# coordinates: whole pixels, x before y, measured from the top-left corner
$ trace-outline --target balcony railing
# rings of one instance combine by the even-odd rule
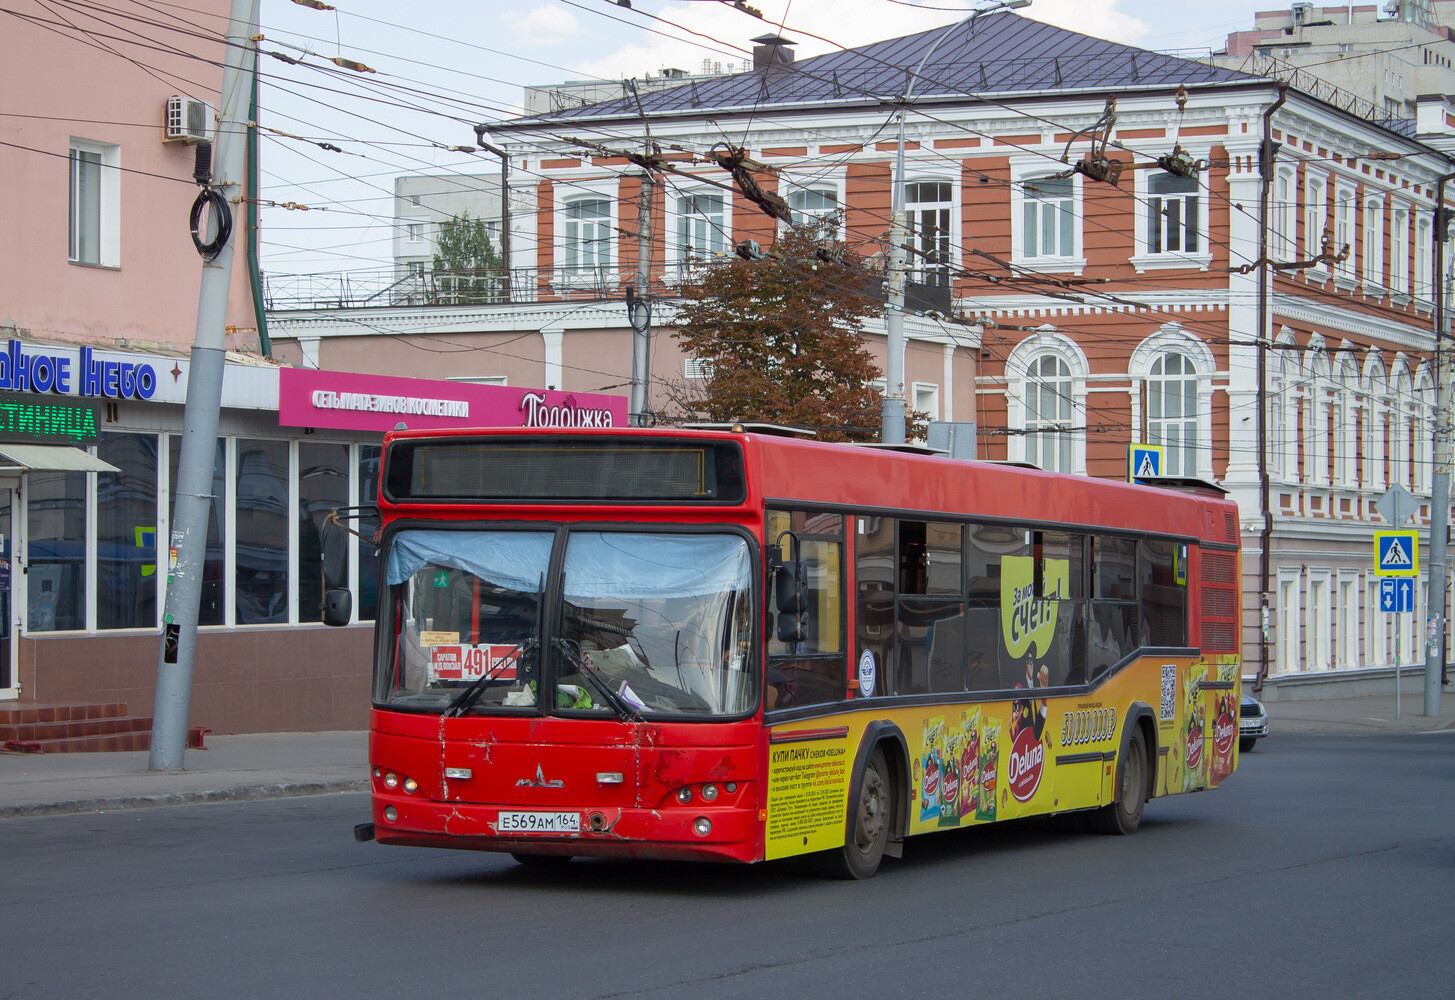
[[[560,269],[513,268],[508,270],[399,272],[393,269],[366,270],[295,275],[264,275],[264,300],[269,311],[415,306],[463,306],[616,299],[624,297],[626,287],[635,284],[635,275],[612,268]],[[651,294],[671,294],[671,286],[654,280]]]

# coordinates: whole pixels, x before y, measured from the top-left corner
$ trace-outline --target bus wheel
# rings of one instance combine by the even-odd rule
[[[889,836],[892,819],[893,794],[889,768],[883,750],[876,746],[866,762],[860,783],[859,799],[851,815],[852,829],[843,847],[837,850],[826,852],[823,858],[827,873],[835,877],[849,879],[865,879],[874,875],[881,862]]]
[[[1100,834],[1130,835],[1138,829],[1145,808],[1148,770],[1145,739],[1139,727],[1132,731],[1125,753],[1118,762],[1114,801],[1092,813],[1091,828]]]
[[[543,855],[516,853],[512,853],[511,857],[518,863],[527,868],[537,870],[555,870],[563,867],[573,859],[571,855]]]

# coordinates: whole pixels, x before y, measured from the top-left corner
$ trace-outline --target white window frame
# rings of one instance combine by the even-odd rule
[[[1333,585],[1331,572],[1327,569],[1310,569],[1308,573],[1308,589],[1305,627],[1307,638],[1305,654],[1305,669],[1309,671],[1326,671],[1332,668],[1332,641],[1333,635],[1331,593]]]
[[[907,269],[911,280],[929,284],[938,284],[933,278],[943,278],[947,283],[953,280],[950,276],[957,264],[957,249],[958,191],[952,180],[943,177],[917,176],[906,181],[905,188],[906,245]],[[943,234],[944,256],[940,263],[931,263],[921,244],[920,228],[916,224],[917,216],[927,210],[943,216],[946,224]],[[924,184],[945,185],[949,192],[947,199],[932,201],[909,201],[909,189]]]
[[[1072,184],[1071,213],[1072,241],[1072,255],[1068,257],[1056,255],[1029,255],[1026,251],[1024,235],[1024,220],[1027,199],[1025,189],[1026,184],[1051,177],[1056,171],[1047,169],[1044,159],[1012,161],[1011,214],[1012,258],[1020,266],[1034,271],[1082,274],[1086,266],[1083,238],[1084,223],[1083,212],[1083,177],[1078,173],[1069,178]]]
[[[1172,176],[1156,170],[1137,170],[1134,206],[1136,252],[1129,262],[1140,272],[1163,269],[1196,267],[1205,271],[1212,261],[1211,245],[1208,231],[1210,215],[1208,189],[1201,172],[1196,179],[1196,192],[1166,196],[1151,193],[1152,179],[1157,175]],[[1180,200],[1188,194],[1197,198],[1197,235],[1199,246],[1198,251],[1174,250],[1152,251],[1147,242],[1152,198],[1174,197]]]
[[[668,231],[666,235],[666,259],[669,281],[681,281],[689,277],[690,261],[700,258],[689,257],[680,242],[680,229],[682,222],[681,202],[683,198],[718,197],[722,202],[722,218],[719,224],[704,221],[704,234],[709,229],[716,230],[720,225],[722,240],[722,257],[734,252],[733,198],[731,193],[715,186],[689,183],[678,183],[666,187]]]
[[[1328,202],[1329,178],[1326,172],[1306,169],[1304,185],[1305,196],[1304,241],[1304,256],[1311,259],[1321,254],[1323,243],[1323,232],[1329,225],[1329,207]],[[1322,262],[1305,270],[1310,277],[1322,281],[1329,277],[1329,267],[1327,263]]]
[[[614,177],[586,181],[563,180],[556,183],[553,210],[554,233],[553,244],[553,272],[555,280],[568,287],[594,283],[598,274],[609,275],[615,272],[618,266],[619,201],[618,182]],[[572,221],[567,217],[568,205],[587,200],[604,200],[609,206],[605,224],[607,231],[605,262],[585,269],[578,264],[571,268],[566,267],[567,224]]]
[[[1013,430],[1024,431],[1027,427],[1027,396],[1030,381],[1029,364],[1047,354],[1056,354],[1066,363],[1071,373],[1072,387],[1072,424],[1085,424],[1089,363],[1081,347],[1068,337],[1049,327],[1021,341],[1009,356],[1006,364],[1007,424]],[[1086,474],[1086,433],[1072,431],[1071,436],[1071,474]],[[1026,434],[1011,434],[1009,440],[1009,458],[1013,461],[1027,461]]]
[[[1301,633],[1302,617],[1300,612],[1301,594],[1301,575],[1298,570],[1278,572],[1278,605],[1277,612],[1278,638],[1277,665],[1279,673],[1296,673],[1302,669]]]
[[[1356,189],[1350,184],[1340,181],[1335,184],[1335,200],[1333,208],[1333,252],[1337,255],[1345,246],[1349,246],[1349,253],[1345,260],[1335,266],[1334,279],[1342,287],[1352,288],[1357,281],[1357,274],[1355,257],[1359,244],[1356,231],[1359,205]]]
[[[1204,341],[1183,329],[1179,323],[1169,322],[1139,344],[1129,358],[1127,371],[1132,381],[1132,426],[1140,430],[1143,426],[1143,384],[1152,378],[1152,370],[1158,358],[1168,353],[1178,353],[1192,365],[1197,385],[1196,439],[1196,476],[1212,480],[1212,380],[1217,368],[1216,357]]]
[[[1275,260],[1290,261],[1297,258],[1297,168],[1291,164],[1278,168],[1275,179],[1274,201],[1272,207],[1272,240],[1271,253]]]
[[[78,266],[112,268],[120,268],[120,147],[72,136],[69,141],[68,164],[68,261]],[[76,192],[70,156],[79,151],[99,156],[97,211],[97,259],[93,261],[80,260],[74,253]]]
[[[1362,269],[1366,293],[1381,296],[1386,290],[1384,266],[1384,197],[1377,195],[1365,196],[1363,203]]]
[[[1408,206],[1397,202],[1392,204],[1390,235],[1390,287],[1395,295],[1406,298],[1410,296],[1412,292],[1410,281],[1410,212]]]
[[[428,230],[428,220],[421,218],[406,218],[404,222],[405,228],[405,242],[411,244],[420,244],[426,242]]]
[[[780,173],[779,192],[792,209],[793,195],[803,192],[816,191],[831,194],[834,200],[835,208],[831,214],[836,217],[832,239],[842,238],[845,226],[845,180],[843,171],[837,170],[827,174],[808,174]],[[781,223],[780,232],[788,228],[788,223]],[[815,215],[821,219],[825,216]]]
[[[917,381],[912,383],[912,409],[928,413],[930,420],[940,420],[940,387],[937,383],[921,382]]]
[[[1429,302],[1433,301],[1432,286],[1432,251],[1434,235],[1432,220],[1428,213],[1417,213],[1414,262],[1416,267],[1412,282],[1412,293],[1416,298]]]
[[[446,381],[468,384],[496,386],[508,386],[508,379],[507,375],[485,375],[481,376],[446,376]]]
[[[1341,610],[1335,653],[1335,669],[1354,669],[1360,666],[1359,649],[1359,605],[1362,597],[1359,570],[1340,569],[1337,574],[1337,585],[1339,596],[1338,606]]]
[[[710,360],[696,357],[684,358],[684,380],[709,380],[713,373],[713,364]]]

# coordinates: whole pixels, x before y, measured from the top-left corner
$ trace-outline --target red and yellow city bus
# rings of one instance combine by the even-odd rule
[[[370,746],[373,834],[381,843],[510,852],[523,863],[542,864],[581,856],[758,861],[811,853],[839,875],[867,877],[912,834],[1055,812],[1084,812],[1094,829],[1132,834],[1151,797],[1215,787],[1237,767],[1239,559],[1236,507],[1214,487],[1155,488],[882,448],[822,443],[737,425],[710,429],[405,431],[388,434],[381,480],[380,589]]]

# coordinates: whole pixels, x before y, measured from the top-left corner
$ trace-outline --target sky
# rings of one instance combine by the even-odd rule
[[[608,0],[440,0],[406,5],[393,0],[333,0],[339,10],[319,11],[284,0],[262,0],[260,48],[298,62],[263,56],[260,122],[269,129],[261,154],[263,199],[309,206],[308,211],[267,207],[261,212],[263,270],[273,276],[385,270],[392,256],[392,180],[403,173],[497,172],[499,162],[488,154],[451,151],[447,147],[474,144],[473,123],[507,119],[521,107],[523,86],[593,78],[616,80],[672,67],[701,71],[704,60],[741,65],[752,37],[770,30],[796,40],[798,58],[954,23],[971,10],[970,0],[749,0],[764,15],[760,20],[717,0],[633,0],[630,10]],[[1202,0],[1197,4],[1150,0],[1035,0],[1020,15],[1147,49],[1167,51],[1220,48],[1229,32],[1251,26],[1253,13],[1285,5],[1237,0]],[[326,61],[336,56],[364,63],[373,73],[342,71]]]

